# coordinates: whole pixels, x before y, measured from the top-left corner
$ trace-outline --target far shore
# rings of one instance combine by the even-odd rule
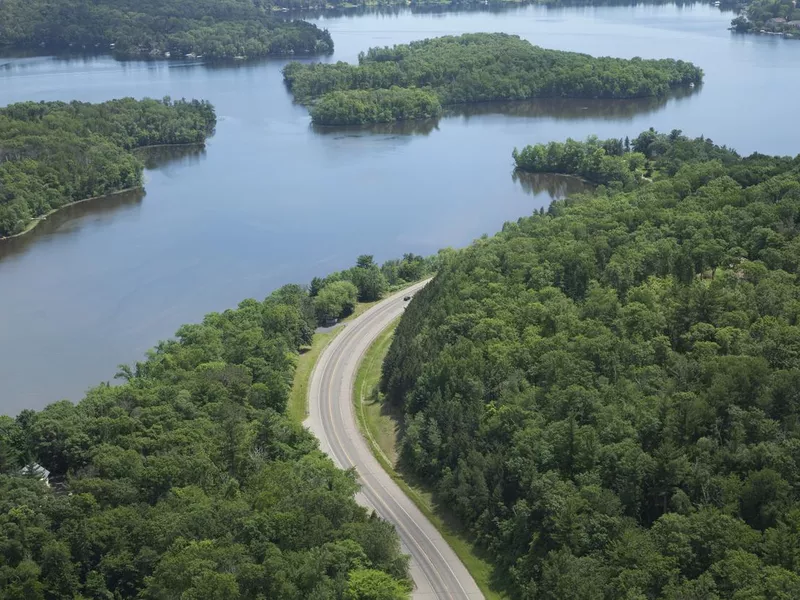
[[[145,186],[141,185],[114,191],[103,195],[86,198],[65,204],[42,215],[31,220],[24,230],[16,234],[9,236],[4,236],[0,237],[0,241],[18,238],[31,232],[42,222],[48,217],[65,208],[94,200],[99,200],[105,198],[136,190],[143,190]]]

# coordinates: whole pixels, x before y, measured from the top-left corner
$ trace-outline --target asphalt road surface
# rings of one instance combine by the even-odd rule
[[[358,366],[364,354],[381,332],[402,313],[407,302],[403,298],[413,294],[424,286],[425,281],[388,298],[345,325],[344,329],[322,353],[312,374],[309,392],[309,417],[305,423],[319,439],[321,447],[342,468],[356,468],[362,488],[356,499],[363,505],[375,510],[379,516],[395,525],[405,552],[411,555],[410,568],[415,587],[413,598],[421,600],[441,599],[464,600],[482,599],[483,595],[464,566],[436,529],[386,473],[374,457],[357,427],[352,398]]]

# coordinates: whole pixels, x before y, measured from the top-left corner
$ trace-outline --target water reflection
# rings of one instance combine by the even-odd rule
[[[146,169],[151,170],[172,166],[176,164],[187,165],[196,165],[206,157],[206,149],[204,144],[188,144],[186,145],[162,146],[153,146],[136,150],[137,156],[144,162]]]
[[[21,50],[17,51],[5,50],[0,53],[0,71],[5,76],[12,76],[22,74],[35,74],[39,72],[48,72],[54,65],[64,70],[71,69],[83,69],[89,67],[98,71],[118,70],[121,66],[122,71],[155,71],[175,69],[186,69],[204,67],[216,67],[215,63],[210,63],[203,60],[181,58],[169,60],[146,57],[117,57],[105,51],[98,50],[74,51],[70,50],[56,54],[49,53],[43,49],[38,50]],[[227,68],[233,65],[233,61],[224,61],[220,66]],[[258,61],[246,61],[251,65]]]
[[[330,135],[342,137],[360,137],[366,135],[382,135],[399,136],[420,135],[427,136],[433,131],[438,129],[438,119],[426,119],[373,124],[361,126],[326,126],[312,125],[312,130],[321,135]]]
[[[54,213],[38,224],[33,230],[22,236],[13,238],[0,240],[0,261],[22,253],[41,240],[55,236],[72,235],[76,234],[86,225],[124,217],[130,217],[132,213],[138,210],[145,195],[144,189],[136,189],[69,205]]]
[[[595,99],[549,98],[515,101],[495,101],[451,106],[446,109],[442,118],[462,118],[467,121],[472,118],[490,115],[501,115],[524,118],[543,118],[572,121],[586,119],[632,120],[636,116],[652,113],[664,108],[669,101],[680,101],[699,91],[702,85],[694,89],[688,88],[678,90],[666,97],[653,97],[626,99]],[[403,136],[420,135],[427,136],[432,132],[439,129],[440,119],[427,119],[374,124],[359,126],[324,126],[312,125],[312,130],[317,134],[344,137],[360,137],[366,135],[390,135]]]
[[[545,192],[555,200],[566,198],[578,194],[592,191],[593,186],[589,183],[575,177],[560,174],[542,173],[531,173],[514,170],[512,174],[512,180],[519,185],[527,193],[531,195],[538,195]]]
[[[52,58],[59,60],[68,60],[81,59],[90,60],[97,57],[108,56],[107,51],[98,49],[71,49],[62,51],[54,54],[52,48],[17,49],[9,48],[4,48],[0,53],[0,61],[7,59]],[[11,63],[1,63],[0,67],[8,67]]]
[[[653,97],[622,99],[586,99],[564,98],[545,98],[517,101],[503,101],[456,105],[448,109],[444,116],[453,117],[460,116],[466,118],[498,114],[516,117],[535,118],[551,118],[557,120],[596,119],[632,119],[637,116],[655,112],[665,107],[667,103],[674,100],[678,102],[700,91],[702,85],[695,88],[682,88],[665,97]]]
[[[417,4],[394,6],[364,6],[344,8],[308,8],[280,13],[278,17],[284,19],[352,18],[370,16],[391,17],[409,13],[415,15],[432,15],[454,13],[483,13],[496,15],[527,11],[531,4],[535,4],[543,10],[549,11],[580,7],[633,7],[644,5],[687,7],[694,5],[712,5],[714,0],[692,0],[684,2],[673,0],[560,0],[543,4],[523,2],[510,2],[502,0],[490,0],[485,4],[481,2],[450,4],[435,3],[429,4]],[[730,5],[735,4],[735,0],[727,0],[717,7],[721,10],[730,10]]]

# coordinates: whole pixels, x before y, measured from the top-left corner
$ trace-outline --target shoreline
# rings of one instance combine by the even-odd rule
[[[193,146],[197,146],[205,148],[206,142],[204,141],[202,142],[175,143],[169,144],[151,144],[149,145],[136,147],[129,150],[131,152],[135,152],[141,150],[146,150],[156,148],[184,147]]]
[[[110,197],[124,193],[139,190],[144,190],[144,182],[140,185],[116,190],[102,195],[84,198],[76,201],[65,204],[44,214],[34,218],[30,222],[22,232],[8,236],[0,236],[0,243],[21,237],[35,230],[38,225],[52,215],[68,207],[91,201]],[[185,147],[196,146],[201,148],[205,148],[207,142],[201,142],[178,143],[168,144],[154,144],[133,148],[127,151],[135,154],[137,151],[158,148]]]
[[[554,175],[572,178],[596,189],[598,187],[605,184],[596,182],[576,174],[553,171],[529,171],[515,166],[513,170],[518,177],[520,174],[531,175]]]
[[[21,237],[35,230],[36,227],[50,216],[60,211],[65,208],[94,200],[98,200],[128,192],[144,189],[144,185],[139,185],[118,190],[101,195],[86,198],[65,204],[38,217],[33,218],[23,231],[9,236],[0,236],[0,243]]]

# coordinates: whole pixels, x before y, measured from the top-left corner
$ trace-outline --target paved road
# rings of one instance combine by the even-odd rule
[[[424,282],[384,300],[348,324],[320,356],[312,376],[309,393],[309,417],[305,423],[320,441],[321,447],[342,468],[356,467],[362,488],[356,499],[362,504],[373,509],[382,517],[395,525],[405,552],[411,555],[411,573],[415,586],[413,597],[420,600],[444,599],[459,600],[475,600],[484,598],[474,581],[459,559],[434,527],[391,479],[372,455],[356,424],[352,399],[358,365],[363,355],[375,339],[405,308],[404,296],[411,295],[424,286]]]

